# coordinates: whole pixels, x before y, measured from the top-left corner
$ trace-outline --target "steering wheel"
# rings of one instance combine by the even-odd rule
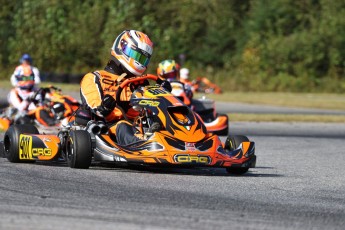
[[[39,101],[35,98],[39,95],[41,95],[41,99],[40,97],[41,102],[43,102],[45,98],[46,90],[46,88],[39,88],[31,97],[31,101],[35,103],[36,105]]]
[[[159,84],[162,84],[163,80],[159,78],[159,77],[152,74],[148,74],[141,76],[127,79],[120,84],[116,93],[116,101],[118,102],[122,101],[120,97],[123,90],[126,87],[131,83],[138,82],[150,79],[156,81],[158,85]],[[125,113],[123,108],[119,105],[119,103],[116,103],[116,107],[119,109],[126,120],[129,121],[129,120]]]

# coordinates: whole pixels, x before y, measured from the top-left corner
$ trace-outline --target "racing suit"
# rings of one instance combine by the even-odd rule
[[[105,98],[109,95],[115,99],[117,90],[125,75],[117,75],[104,70],[99,70],[85,75],[81,81],[81,87],[80,89],[82,104],[99,118],[104,119],[104,121],[112,124],[109,128],[110,133],[116,136],[116,139],[119,144],[126,145],[140,140],[141,139],[134,135],[136,131],[129,122],[123,120],[122,112],[118,108],[114,108],[110,111],[104,113],[101,108]],[[122,90],[120,97],[121,101],[115,102],[120,104],[129,119],[135,118],[139,114],[129,104],[129,100],[132,93],[129,86]]]
[[[26,76],[33,74],[34,76],[34,81],[37,86],[41,81],[40,76],[40,74],[38,68],[35,67],[28,64],[22,64],[16,67],[14,72],[11,76],[11,82],[14,87],[17,86],[18,82],[18,77],[23,76],[23,75]]]

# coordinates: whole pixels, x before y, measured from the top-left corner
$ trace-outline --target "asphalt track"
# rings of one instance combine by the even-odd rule
[[[248,133],[250,138],[256,142],[258,160],[257,168],[251,169],[245,176],[230,176],[222,169],[203,168],[199,169],[173,169],[116,167],[93,164],[89,170],[70,169],[63,163],[12,164],[0,157],[0,229],[344,229],[345,223],[345,153],[344,148],[345,124],[273,123],[231,123],[231,132],[239,134]]]

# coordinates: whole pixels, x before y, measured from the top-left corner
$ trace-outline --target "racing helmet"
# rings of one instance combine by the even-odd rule
[[[189,78],[189,69],[185,68],[182,68],[180,71],[180,78],[186,80]]]
[[[178,77],[178,68],[177,63],[173,60],[172,60],[168,59],[170,60],[165,60],[159,63],[157,70],[157,75],[160,77],[164,78],[168,80],[176,80]]]
[[[147,35],[139,31],[133,30],[125,30],[116,38],[111,49],[111,54],[115,59],[119,61],[123,68],[133,75],[142,75],[147,68],[153,51],[153,44]]]
[[[23,54],[19,61],[20,61],[21,64],[25,61],[31,64],[32,63],[32,59],[30,55],[28,54]]]

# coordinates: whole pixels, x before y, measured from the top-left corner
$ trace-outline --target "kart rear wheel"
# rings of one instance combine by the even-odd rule
[[[92,148],[90,135],[87,131],[83,130],[77,130],[75,131],[71,131],[68,140],[67,138],[66,149],[66,155],[67,163],[69,167],[74,168],[86,169],[90,167],[92,158]]]
[[[5,156],[9,161],[13,163],[24,162],[31,162],[35,160],[20,160],[19,155],[19,150],[20,146],[19,139],[20,134],[26,133],[29,134],[39,134],[39,133],[36,127],[32,125],[12,125],[6,132],[4,138],[4,144],[3,142],[4,148],[4,152]]]
[[[3,142],[0,142],[0,157],[3,158],[5,157],[5,153],[4,146]]]
[[[248,137],[241,135],[231,135],[227,137],[224,148],[225,150],[232,151],[238,148],[242,142],[247,142],[249,141]],[[228,167],[226,169],[228,173],[236,175],[241,175],[249,171],[249,167]]]

